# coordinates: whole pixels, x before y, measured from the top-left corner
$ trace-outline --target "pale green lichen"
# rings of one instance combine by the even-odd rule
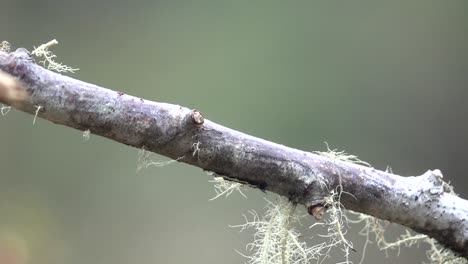
[[[141,169],[145,169],[151,166],[161,167],[166,166],[179,161],[180,160],[184,158],[183,156],[178,158],[174,160],[160,161],[156,161],[152,160],[152,157],[153,153],[149,151],[147,151],[144,147],[139,150],[138,155],[137,168],[137,172],[141,170]]]
[[[340,263],[351,263],[349,256],[350,250],[355,251],[352,242],[346,238],[347,229],[348,225],[348,219],[343,209],[344,209],[340,202],[341,192],[336,191],[332,191],[329,196],[325,197],[325,205],[328,209],[329,214],[327,218],[322,222],[318,222],[310,226],[310,228],[319,227],[317,226],[325,227],[328,233],[320,236],[328,239],[329,240],[321,245],[321,255],[322,253],[321,262],[322,262],[329,257],[332,250],[337,248],[342,250],[343,254],[344,252],[345,261]]]
[[[216,199],[222,196],[228,197],[229,196],[234,192],[238,192],[239,193],[245,198],[247,198],[245,194],[243,193],[241,189],[244,185],[244,184],[227,180],[226,180],[222,177],[217,177],[215,176],[212,181],[211,179],[209,182],[214,183],[214,186],[216,194],[213,198],[209,199],[211,201]],[[213,172],[213,174],[209,172],[207,173],[210,175],[215,175]]]
[[[350,222],[355,224],[364,223],[364,227],[360,232],[361,235],[365,236],[366,240],[363,249],[362,257],[359,263],[363,263],[367,246],[374,240],[377,246],[380,250],[385,251],[386,256],[389,257],[389,250],[397,250],[397,256],[399,255],[402,247],[410,248],[415,246],[418,247],[422,244],[428,244],[429,248],[426,252],[426,256],[430,264],[467,264],[468,262],[465,258],[457,256],[454,252],[438,243],[433,239],[425,235],[413,233],[406,229],[404,234],[402,234],[395,242],[387,242],[385,235],[385,230],[389,228],[390,223],[387,221],[380,220],[370,216],[358,213],[353,213],[357,215],[358,219]]]
[[[84,131],[83,132],[82,137],[83,135],[83,140],[88,141],[90,139],[90,135],[91,133],[89,129],[88,129]]]
[[[239,252],[242,256],[246,257],[249,264],[264,264],[268,263],[277,264],[302,263],[307,263],[311,260],[319,258],[322,244],[316,246],[310,247],[303,241],[301,241],[301,234],[292,226],[299,222],[299,218],[295,213],[297,205],[280,196],[275,203],[267,201],[266,213],[261,217],[254,211],[249,212],[250,218],[244,215],[246,224],[231,226],[241,228],[241,231],[247,228],[253,228],[257,231],[254,236],[254,241],[247,245],[247,250],[253,253],[250,255],[246,255]]]
[[[323,156],[333,160],[338,160],[342,161],[349,162],[366,166],[371,167],[370,164],[360,159],[355,155],[353,155],[349,154],[344,151],[339,151],[336,149],[330,149],[328,144],[329,143],[325,142],[326,148],[327,146],[327,151],[323,152],[319,151],[316,151],[316,153]]]
[[[33,126],[35,123],[39,112],[42,107],[43,106],[37,105],[35,105],[36,109],[35,114],[33,120]]]
[[[11,49],[11,46],[9,42],[7,41],[2,41],[0,44],[0,51],[4,52],[9,53]]]
[[[55,40],[52,40],[47,43],[43,44],[38,47],[34,47],[34,49],[31,54],[40,58],[42,58],[45,60],[40,61],[47,69],[61,73],[68,72],[74,73],[76,71],[80,69],[70,67],[61,63],[55,61],[56,55],[49,51],[49,48],[54,45],[58,44],[58,41],[54,39]]]
[[[11,106],[6,106],[2,104],[1,105],[0,110],[0,114],[3,116],[7,115],[10,111],[11,110]]]

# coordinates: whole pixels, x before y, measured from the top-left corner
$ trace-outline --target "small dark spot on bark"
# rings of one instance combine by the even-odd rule
[[[143,102],[144,102],[144,99],[140,98],[140,101]]]
[[[416,195],[414,200],[417,201],[419,197]]]
[[[262,192],[266,192],[267,184],[266,182],[261,182],[263,183],[260,183],[257,185]]]
[[[117,94],[120,96],[124,95],[124,93],[120,91],[117,91]]]
[[[426,221],[424,225],[424,229],[427,229],[425,230],[430,229],[431,225],[432,227],[431,221]]]

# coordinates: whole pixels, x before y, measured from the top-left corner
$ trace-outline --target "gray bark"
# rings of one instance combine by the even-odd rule
[[[318,218],[326,207],[325,198],[340,185],[345,193],[340,197],[344,208],[403,225],[416,231],[434,238],[463,257],[468,258],[468,202],[455,195],[443,180],[440,170],[429,171],[420,176],[404,177],[367,167],[291,148],[238,132],[205,119],[200,112],[177,105],[149,101],[84,82],[49,71],[37,65],[24,48],[11,53],[0,52],[0,69],[18,79],[22,88],[15,87],[16,91],[26,91],[26,96],[12,97],[8,87],[0,85],[0,102],[11,105],[20,110],[56,123],[105,137],[127,145],[148,150],[198,167],[229,179],[250,185],[265,191],[274,192],[307,207],[310,213]]]

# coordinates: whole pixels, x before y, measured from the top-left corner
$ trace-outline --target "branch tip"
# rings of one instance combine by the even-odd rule
[[[18,106],[19,104],[28,100],[29,96],[21,83],[14,77],[4,72],[0,71],[0,102],[12,106]]]

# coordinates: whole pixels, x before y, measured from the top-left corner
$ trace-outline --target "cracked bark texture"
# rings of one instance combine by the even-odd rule
[[[403,225],[416,231],[430,236],[462,256],[468,259],[468,202],[455,195],[444,181],[439,170],[428,171],[424,175],[405,177],[291,148],[238,132],[205,119],[200,112],[177,105],[149,101],[84,82],[49,71],[36,64],[24,48],[11,53],[0,52],[0,69],[19,80],[21,88],[0,84],[0,102],[11,105],[20,110],[56,123],[105,137],[127,145],[148,150],[198,167],[234,181],[245,183],[265,191],[270,191],[286,197],[311,209],[325,206],[324,198],[341,183],[343,191],[351,195],[341,195],[341,202],[345,208]],[[11,97],[12,89],[18,93],[26,91],[23,97]]]

